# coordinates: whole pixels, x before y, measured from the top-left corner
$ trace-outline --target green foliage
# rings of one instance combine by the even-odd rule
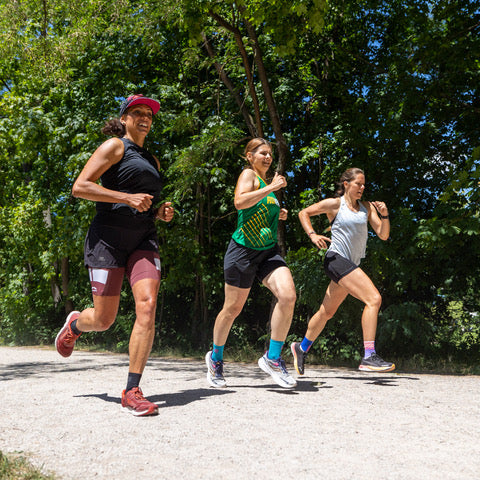
[[[392,224],[391,239],[385,243],[371,236],[363,267],[381,291],[383,301],[378,330],[380,350],[394,355],[467,356],[478,360],[479,279],[476,267],[480,250],[479,180],[480,138],[478,102],[480,36],[478,12],[473,2],[379,1],[343,2],[303,1],[144,1],[140,6],[124,0],[112,4],[91,0],[79,4],[5,0],[0,6],[0,84],[0,341],[6,343],[51,343],[69,307],[83,308],[92,304],[82,257],[83,239],[94,212],[94,204],[71,198],[71,185],[87,160],[103,139],[99,131],[105,120],[116,115],[121,98],[140,91],[161,100],[162,108],[145,145],[160,159],[165,180],[164,199],[173,202],[177,213],[172,224],[159,224],[163,278],[159,298],[156,349],[176,345],[187,351],[209,345],[214,320],[223,302],[222,257],[234,227],[233,186],[244,164],[240,151],[252,132],[247,120],[258,113],[266,136],[279,142],[256,62],[259,45],[281,128],[288,145],[285,167],[289,180],[282,201],[290,213],[285,228],[287,257],[299,293],[291,335],[300,339],[329,282],[322,269],[322,254],[312,249],[297,219],[298,210],[332,194],[339,175],[351,165],[365,169],[367,180],[366,199],[386,201]],[[361,350],[361,304],[351,298],[343,304],[315,344],[314,351],[320,360],[355,360]],[[228,341],[245,356],[249,347],[262,349],[267,338],[271,294],[256,285]],[[84,346],[99,343],[125,352],[134,312],[132,295],[125,287],[117,322],[109,332],[81,336]],[[234,87],[227,88],[214,64],[221,65]],[[315,229],[328,233],[327,221],[314,218]],[[211,42],[215,55],[206,54],[202,31]],[[239,30],[245,58],[231,28]],[[251,66],[253,87],[246,81],[246,67]]]
[[[480,321],[478,313],[469,311],[461,301],[452,301],[447,304],[448,324],[442,327],[448,331],[439,333],[438,337],[442,339],[446,338],[450,338],[450,342],[455,349],[463,351],[470,354],[477,348],[480,340]]]

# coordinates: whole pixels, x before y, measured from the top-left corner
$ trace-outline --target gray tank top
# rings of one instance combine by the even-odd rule
[[[368,213],[366,208],[360,201],[360,210],[357,212],[352,211],[346,204],[344,197],[342,195],[339,211],[331,224],[332,240],[328,251],[333,251],[350,260],[359,266],[361,259],[365,257],[368,228],[367,224],[368,218]]]

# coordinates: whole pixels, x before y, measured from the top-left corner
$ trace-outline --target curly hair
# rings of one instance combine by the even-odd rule
[[[125,126],[122,124],[119,118],[114,118],[107,121],[104,126],[101,130],[105,135],[115,136],[120,138],[124,136],[126,132]]]

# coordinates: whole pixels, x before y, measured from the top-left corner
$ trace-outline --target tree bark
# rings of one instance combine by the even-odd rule
[[[239,90],[235,88],[231,80],[228,76],[223,67],[219,62],[215,61],[215,52],[209,40],[203,32],[202,34],[205,48],[210,58],[214,60],[214,66],[224,84],[229,90],[238,106],[246,124],[251,136],[254,137],[258,136],[257,129],[247,108],[244,101],[239,94]]]
[[[61,269],[62,291],[63,296],[65,299],[65,311],[68,315],[73,309],[73,303],[69,296],[69,257],[63,257],[61,261]]]
[[[241,31],[214,12],[210,11],[209,14],[214,19],[224,28],[233,33],[235,41],[239,50],[245,70],[248,85],[254,108],[255,115],[256,135],[254,136],[262,137],[264,136],[258,97],[256,92],[253,75],[248,59],[248,55],[244,45]]]
[[[286,161],[288,157],[288,147],[284,138],[278,111],[268,79],[263,59],[263,54],[259,44],[255,29],[249,21],[245,19],[246,26],[249,36],[253,41],[255,53],[254,60],[257,67],[259,79],[260,79],[267,106],[272,124],[278,151],[278,165],[277,170],[281,175],[285,174],[286,168]]]
[[[270,117],[277,147],[278,153],[278,159],[277,172],[283,175],[285,174],[288,155],[288,147],[284,137],[278,112],[268,78],[263,60],[263,56],[254,27],[245,17],[243,17],[247,30],[247,32],[254,45],[254,62],[257,68],[258,74],[262,87]],[[263,130],[259,105],[256,93],[252,71],[249,64],[248,57],[242,37],[241,31],[236,27],[214,12],[210,11],[209,14],[221,26],[233,33],[236,42],[243,62],[247,78],[249,89],[254,105],[257,130],[259,136],[263,137]],[[285,231],[282,221],[278,231],[278,242],[282,255],[286,254]],[[276,194],[281,205],[283,202],[283,192],[279,190]],[[240,13],[244,14],[245,8],[239,8]]]
[[[254,57],[265,98],[271,120],[277,146],[278,154],[278,161],[277,170],[281,175],[285,175],[288,152],[288,147],[284,137],[278,112],[268,78],[263,60],[263,56],[254,27],[246,18],[245,20],[248,33],[254,44],[255,53]],[[283,257],[286,253],[285,230],[284,222],[280,222],[278,230],[278,244]],[[281,206],[283,203],[284,197],[283,190],[275,192]]]

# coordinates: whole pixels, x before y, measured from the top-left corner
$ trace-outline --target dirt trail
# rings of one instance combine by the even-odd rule
[[[465,480],[480,479],[480,377],[391,373],[381,375],[362,373],[355,370],[309,367],[294,391],[278,388],[255,364],[226,364],[225,373],[230,387],[218,391],[207,386],[204,362],[155,358],[149,361],[142,382],[145,395],[160,405],[159,416],[139,419],[121,411],[120,398],[128,369],[128,356],[77,352],[66,360],[50,349],[0,347],[0,452],[23,452],[35,464],[65,480],[116,479],[132,477],[138,479],[292,479],[418,479]]]

